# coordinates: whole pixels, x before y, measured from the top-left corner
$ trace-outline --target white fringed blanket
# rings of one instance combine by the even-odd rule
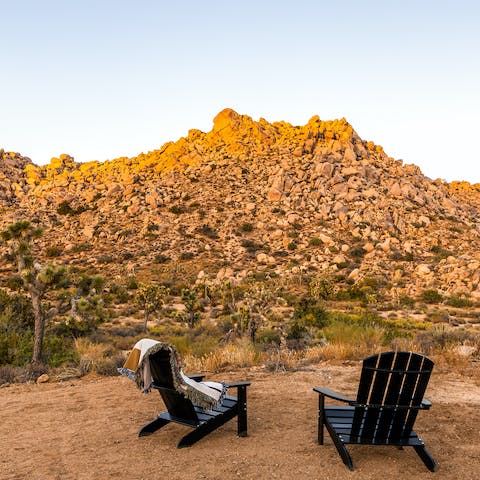
[[[122,368],[117,369],[119,372],[135,382],[137,386],[145,393],[150,393],[154,379],[151,374],[150,363],[150,356],[162,349],[170,352],[170,364],[175,390],[196,404],[203,408],[210,409],[220,404],[226,393],[226,388],[225,384],[216,382],[196,382],[185,375],[180,368],[180,363],[178,353],[173,345],[156,341],[151,339],[146,338],[137,342],[130,353]]]

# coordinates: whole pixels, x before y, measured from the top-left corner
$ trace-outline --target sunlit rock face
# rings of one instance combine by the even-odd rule
[[[435,288],[446,294],[463,293],[480,298],[480,186],[461,182],[447,183],[425,177],[419,168],[389,157],[379,145],[361,139],[345,119],[325,121],[314,115],[304,126],[293,126],[285,121],[270,123],[264,119],[256,120],[227,108],[214,117],[212,131],[190,130],[187,136],[153,151],[130,158],[124,157],[104,162],[77,163],[68,155],[61,155],[44,166],[37,166],[21,154],[0,151],[0,205],[2,226],[19,218],[29,218],[45,227],[44,246],[57,246],[58,260],[80,268],[93,268],[114,275],[124,275],[127,262],[148,276],[160,258],[171,265],[185,264],[214,278],[219,274],[237,276],[260,270],[280,276],[302,271],[331,276],[352,283],[367,277],[375,277],[384,295],[393,298],[416,294],[427,288]]]

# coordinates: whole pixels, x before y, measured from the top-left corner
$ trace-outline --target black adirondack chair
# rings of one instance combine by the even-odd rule
[[[423,398],[433,367],[433,362],[425,356],[410,352],[387,352],[364,359],[356,400],[348,398],[329,389],[315,387],[314,391],[319,392],[318,435],[318,443],[322,445],[324,440],[323,435],[324,425],[328,431],[337,450],[346,466],[353,471],[353,463],[345,444],[382,445],[390,445],[402,448],[408,446],[413,447],[428,469],[435,472],[438,466],[426,449],[424,443],[413,429],[419,410],[430,409],[431,403]],[[325,396],[348,404],[348,406],[325,406]]]
[[[158,417],[141,428],[138,435],[143,436],[149,435],[171,422],[185,425],[194,429],[182,438],[177,445],[177,449],[190,446],[228,421],[237,416],[238,422],[238,436],[247,437],[247,387],[251,382],[238,382],[227,384],[228,388],[237,387],[237,397],[226,395],[220,405],[209,410],[200,407],[176,391],[174,387],[169,352],[165,350],[161,350],[150,356],[150,368],[154,383],[151,387],[158,390],[168,411],[158,414]],[[196,375],[188,377],[196,381],[202,381],[205,375]]]

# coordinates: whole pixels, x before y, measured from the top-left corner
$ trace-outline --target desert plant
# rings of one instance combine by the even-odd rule
[[[169,293],[169,289],[164,285],[140,283],[135,296],[135,302],[144,312],[144,330],[147,331],[148,320],[150,315],[158,310],[163,306],[166,297]]]
[[[272,308],[278,301],[278,290],[268,288],[266,284],[262,282],[258,282],[251,285],[245,293],[244,304],[240,311],[243,320],[241,325],[242,331],[246,332],[254,344],[256,337],[258,329],[266,324]]]
[[[309,289],[311,297],[315,299],[319,299],[328,300],[334,295],[335,291],[335,286],[332,281],[326,278],[317,276],[310,281],[309,285]]]
[[[423,291],[421,295],[421,299],[426,303],[430,304],[434,304],[439,303],[443,301],[443,297],[437,290],[433,289],[428,289]]]
[[[187,311],[183,312],[182,319],[187,323],[190,328],[194,327],[200,318],[200,311],[202,307],[199,302],[199,299],[197,290],[193,288],[186,287],[181,290],[181,299]]]
[[[7,243],[10,248],[10,254],[16,264],[18,276],[22,279],[23,285],[31,299],[35,321],[34,334],[34,345],[32,359],[32,363],[40,363],[41,359],[46,318],[42,304],[42,300],[48,289],[57,286],[64,284],[66,280],[66,271],[64,267],[51,264],[44,266],[34,259],[32,252],[34,240],[38,238],[43,234],[43,230],[38,228],[33,227],[29,221],[20,221],[8,226],[4,231],[0,232],[2,239]]]

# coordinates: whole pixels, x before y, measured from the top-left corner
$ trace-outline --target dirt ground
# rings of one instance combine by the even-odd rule
[[[123,377],[93,377],[58,383],[15,385],[0,389],[0,476],[1,480],[168,479],[350,479],[455,479],[472,480],[480,478],[480,382],[477,377],[464,377],[457,373],[437,371],[432,377],[426,395],[433,403],[432,410],[420,413],[415,428],[440,466],[436,474],[428,471],[412,449],[398,450],[392,447],[351,446],[350,450],[356,469],[352,473],[343,465],[328,435],[324,447],[316,444],[317,399],[312,386],[327,386],[345,393],[355,393],[361,364],[347,365],[317,364],[302,371],[271,374],[258,368],[218,374],[209,378],[219,380],[250,380],[252,384],[248,391],[249,437],[243,438],[236,437],[236,420],[232,420],[190,448],[176,450],[176,443],[189,429],[172,423],[149,437],[137,438],[138,428],[155,417],[163,407],[158,394],[142,395],[129,380]]]

